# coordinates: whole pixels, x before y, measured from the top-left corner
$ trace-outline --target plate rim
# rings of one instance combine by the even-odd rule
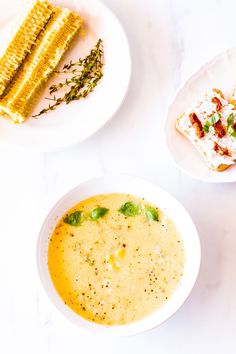
[[[109,123],[115,116],[121,108],[127,96],[130,86],[132,74],[132,58],[130,45],[128,37],[126,32],[120,20],[116,14],[113,10],[100,0],[86,0],[86,5],[90,3],[90,7],[94,3],[104,10],[108,13],[110,17],[114,19],[119,27],[120,32],[123,36],[125,40],[125,45],[127,49],[126,55],[127,57],[126,63],[127,73],[125,83],[125,87],[120,98],[118,103],[114,107],[111,114],[109,114],[107,118],[99,126],[92,129],[82,137],[68,141],[63,141],[59,144],[51,143],[46,145],[46,146],[42,144],[38,145],[33,145],[29,143],[24,143],[22,138],[20,142],[13,139],[4,138],[4,136],[1,136],[0,143],[5,145],[23,149],[27,151],[44,152],[55,152],[69,148],[81,143],[92,137]],[[75,4],[79,4],[81,0],[69,0]],[[30,132],[26,132],[25,136],[31,133]],[[0,116],[2,120],[5,118]],[[3,25],[7,25],[8,22]],[[21,134],[20,130],[18,134]],[[67,2],[67,0],[64,1]]]
[[[187,175],[195,180],[200,181],[207,183],[217,184],[222,183],[236,183],[236,165],[235,168],[235,176],[231,176],[227,179],[223,178],[215,178],[213,174],[211,178],[206,178],[198,176],[186,169],[177,162],[175,157],[170,148],[169,144],[167,130],[168,132],[168,123],[171,124],[173,119],[170,119],[170,112],[174,105],[176,100],[177,100],[178,96],[184,88],[188,86],[200,73],[204,68],[213,65],[215,61],[219,60],[221,56],[226,55],[232,51],[236,51],[236,46],[233,46],[217,54],[207,62],[199,66],[198,69],[188,76],[188,78],[179,85],[173,94],[170,101],[169,105],[168,105],[166,117],[163,123],[163,127],[165,139],[165,145],[168,155],[173,163],[179,171],[183,172]],[[220,176],[224,177],[223,172],[218,172]],[[177,131],[176,131],[177,134],[182,134]],[[190,140],[188,144],[191,144]]]

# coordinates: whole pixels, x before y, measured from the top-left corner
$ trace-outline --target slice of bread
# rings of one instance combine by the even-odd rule
[[[236,121],[236,110],[233,101],[226,100],[220,90],[213,89],[202,98],[193,108],[179,116],[176,120],[176,129],[190,140],[208,164],[209,168],[215,171],[221,172],[225,170],[236,163],[236,131],[234,135],[234,125]],[[235,99],[236,97],[236,90],[235,92]],[[231,116],[230,120],[227,119]]]

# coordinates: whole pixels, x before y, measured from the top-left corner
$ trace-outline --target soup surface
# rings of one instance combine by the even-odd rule
[[[153,312],[166,302],[177,287],[183,274],[185,261],[183,245],[175,226],[171,220],[159,209],[142,199],[126,194],[109,194],[95,196],[81,202],[66,213],[58,223],[50,239],[48,251],[48,266],[52,280],[57,291],[65,303],[77,313],[88,320],[107,325],[122,325],[141,319]]]

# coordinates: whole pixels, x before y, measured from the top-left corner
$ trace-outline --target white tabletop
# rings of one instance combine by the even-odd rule
[[[163,136],[163,123],[168,105],[180,84],[206,61],[236,43],[235,26],[236,3],[232,0],[200,0],[196,1],[180,0],[105,0],[106,4],[119,16],[129,38],[133,63],[133,72],[130,88],[125,102],[112,121],[95,135],[83,143],[63,151],[48,153],[35,153],[0,144],[0,213],[1,217],[0,268],[1,289],[0,294],[0,354],[62,354],[66,353],[111,354],[149,353],[176,354],[209,354],[235,353],[236,317],[236,264],[235,209],[236,191],[235,184],[223,185],[212,185],[195,181],[176,169],[166,152]],[[117,339],[101,339],[82,335],[79,329],[68,321],[53,307],[41,287],[37,274],[35,252],[38,231],[45,214],[56,200],[67,191],[82,181],[105,173],[126,173],[140,176],[160,185],[177,197],[189,211],[199,230],[202,247],[202,263],[199,278],[188,300],[174,316],[160,327],[139,336]],[[0,1],[0,12],[10,16],[19,0]]]

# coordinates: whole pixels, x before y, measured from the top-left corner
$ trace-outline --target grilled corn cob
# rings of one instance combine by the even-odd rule
[[[16,123],[20,123],[24,121],[31,112],[36,101],[39,97],[41,88],[43,87],[56,67],[78,31],[80,29],[82,22],[79,15],[66,9],[54,8],[54,14],[49,21],[45,30],[41,32],[31,53],[23,64],[19,72],[7,93],[0,102],[0,109]]]
[[[12,79],[15,75],[26,56],[30,52],[32,47],[35,42],[37,37],[40,32],[45,26],[49,19],[52,14],[53,7],[49,4],[47,0],[34,0],[29,3],[30,7],[29,9],[28,5],[16,22],[14,28],[17,24],[17,28],[14,31],[13,38],[8,41],[7,42],[3,50],[3,54],[0,58],[0,96],[3,94],[7,86]]]

